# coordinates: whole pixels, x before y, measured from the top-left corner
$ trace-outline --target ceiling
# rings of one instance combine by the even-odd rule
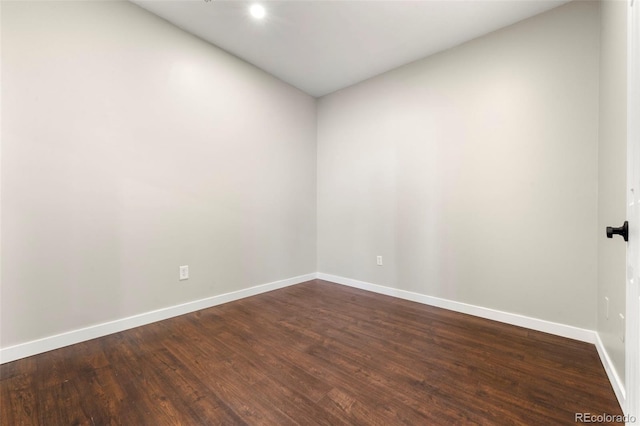
[[[292,85],[316,97],[322,96],[405,64],[447,49],[566,3],[567,0],[348,0],[343,1],[275,0],[261,1],[266,10],[266,17],[259,21],[251,17],[248,9],[253,2],[238,0],[130,0],[140,6],[185,30],[249,62]]]

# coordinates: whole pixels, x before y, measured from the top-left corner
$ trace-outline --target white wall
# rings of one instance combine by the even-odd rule
[[[597,328],[621,375],[623,358],[615,323],[602,321],[602,295],[610,296],[614,315],[624,303],[618,281],[604,272],[612,258],[606,251],[623,245],[602,240],[603,226],[622,221],[610,206],[619,194],[603,195],[603,188],[619,180],[614,151],[604,145],[620,141],[618,114],[598,111],[599,107],[619,108],[620,46],[619,10],[603,5],[603,63],[599,71],[599,6],[592,2],[575,2],[427,59],[406,66],[321,99],[318,103],[317,262],[316,266],[316,112],[314,99],[128,3],[88,2],[2,2],[2,40],[1,277],[0,348],[152,310],[317,271],[590,329]],[[178,283],[177,267],[189,263],[192,279]],[[601,149],[598,153],[598,118],[606,123],[600,130]],[[384,255],[384,266],[375,266],[375,255]]]
[[[598,231],[598,313],[597,330],[617,372],[620,380],[624,383],[624,344],[621,338],[625,328],[619,318],[620,313],[625,314],[625,298],[626,244],[619,236],[610,241],[605,235],[605,226],[620,226],[626,217],[626,92],[627,2],[618,0],[606,0],[601,3],[601,49],[600,72],[599,158]],[[606,316],[605,296],[609,299],[609,317]]]
[[[599,5],[593,2],[574,2],[450,50],[403,67],[320,99],[318,105],[318,268],[321,272],[588,329],[596,327],[598,115]],[[376,266],[376,255],[383,255],[384,266]]]
[[[38,338],[189,301],[316,271],[316,100],[228,54],[176,28],[128,2],[2,2],[2,266],[0,346],[5,347]],[[189,264],[191,279],[178,283],[178,265]]]

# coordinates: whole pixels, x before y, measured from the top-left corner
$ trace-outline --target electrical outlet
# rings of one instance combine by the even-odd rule
[[[382,266],[383,265],[382,256],[377,256],[377,260],[376,258],[377,264],[378,266]]]
[[[189,269],[188,265],[184,265],[179,267],[179,280],[185,280],[189,279]]]
[[[609,317],[609,298],[607,297],[605,297],[605,317],[608,321]]]
[[[623,314],[621,313],[619,314],[620,324],[620,338],[622,342],[625,342],[625,318]]]

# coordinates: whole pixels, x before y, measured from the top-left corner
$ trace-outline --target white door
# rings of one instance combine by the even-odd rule
[[[625,339],[626,365],[625,385],[626,389],[626,414],[640,419],[640,244],[640,0],[631,0],[628,17],[628,87],[627,138],[627,217],[629,224],[629,239],[627,251],[626,329]]]

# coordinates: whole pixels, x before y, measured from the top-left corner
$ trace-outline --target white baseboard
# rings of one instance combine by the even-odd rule
[[[259,294],[316,279],[324,280],[373,292],[480,317],[594,344],[621,407],[625,408],[626,395],[624,386],[598,334],[594,331],[552,322],[436,297],[323,273],[312,273],[256,286],[228,293],[156,310],[100,324],[79,329],[0,349],[0,364],[5,363],[133,328]]]
[[[596,332],[594,331],[511,313],[450,300],[384,286],[318,272],[316,278],[336,283],[377,293],[395,297],[471,315],[526,328],[585,342],[595,344],[596,340]]]
[[[133,328],[218,305],[308,281],[316,278],[316,274],[312,273],[256,286],[228,293],[156,310],[100,324],[79,329],[0,349],[0,364],[1,364],[78,343]]]
[[[620,405],[626,414],[626,394],[625,387],[616,370],[610,357],[598,333],[596,333],[596,340],[595,345],[602,364],[604,368]]]

